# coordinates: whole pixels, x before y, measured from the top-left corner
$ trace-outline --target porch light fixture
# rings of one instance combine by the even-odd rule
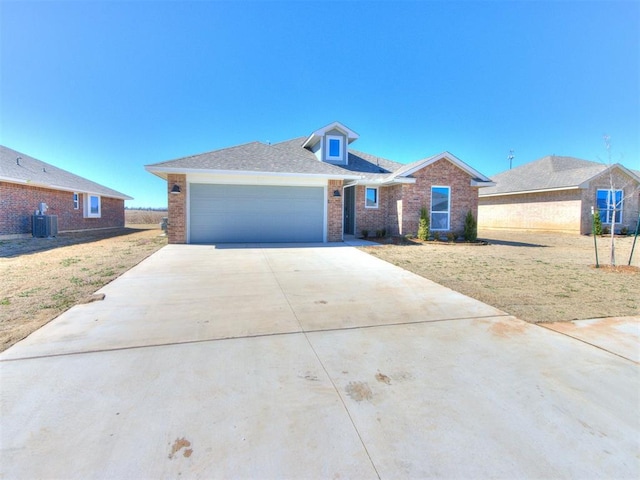
[[[338,190],[334,190],[333,195],[333,197],[340,197],[341,195],[340,191]]]
[[[181,189],[179,185],[178,184],[174,184],[172,188],[170,193],[173,194],[177,194],[181,193]]]

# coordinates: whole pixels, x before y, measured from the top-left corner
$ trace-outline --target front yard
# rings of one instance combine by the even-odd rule
[[[640,239],[638,242],[632,263],[635,269],[595,269],[593,237],[573,235],[487,231],[480,233],[479,238],[490,241],[487,246],[458,244],[432,243],[399,246],[393,245],[361,248],[368,253],[530,322],[544,322],[616,316],[640,316]],[[617,265],[627,265],[633,237],[616,238]],[[609,262],[609,237],[597,237],[601,265]]]
[[[42,326],[75,304],[94,300],[93,293],[134,266],[166,244],[166,238],[155,224],[154,229],[142,228],[125,228],[60,234],[57,238],[25,238],[10,240],[0,240],[0,276],[2,280],[0,291],[0,351],[4,350]]]

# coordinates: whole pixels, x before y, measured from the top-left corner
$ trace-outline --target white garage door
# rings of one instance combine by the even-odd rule
[[[258,242],[323,242],[324,208],[324,187],[230,185],[190,184],[190,243]]]

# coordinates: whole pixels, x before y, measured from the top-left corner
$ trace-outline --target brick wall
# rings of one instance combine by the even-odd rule
[[[402,213],[399,234],[417,234],[420,212],[423,205],[429,212],[431,205],[431,186],[450,186],[451,201],[450,210],[450,231],[462,234],[464,227],[464,223],[467,212],[470,210],[477,219],[478,213],[478,188],[470,185],[471,179],[467,172],[445,159],[441,159],[412,174],[416,179],[416,184],[402,184]]]
[[[168,242],[174,244],[182,244],[186,243],[186,210],[187,188],[186,175],[182,174],[169,174],[167,181],[168,211]],[[176,183],[180,188],[182,193],[176,194],[170,194],[171,190]]]
[[[559,191],[492,197],[480,197],[478,228],[491,229],[528,230],[567,232],[578,233],[580,229],[580,211],[581,207],[580,194],[578,190]]]
[[[384,187],[378,187],[378,208],[365,208],[365,190],[367,187],[359,185],[355,187],[355,211],[356,219],[355,234],[359,237],[364,229],[368,230],[369,236],[375,236],[376,230],[386,229],[390,228],[389,220],[387,215],[388,209],[388,188]]]
[[[327,216],[327,242],[339,242],[343,241],[343,180],[329,180],[328,184],[327,199],[328,197]],[[341,195],[340,197],[334,197],[333,194],[334,190],[340,191]]]
[[[101,218],[83,218],[83,194],[79,194],[79,208],[74,210],[73,193],[26,185],[0,182],[0,235],[31,234],[31,217],[42,201],[48,205],[47,215],[58,215],[58,231],[64,231],[124,227],[124,200],[105,197],[101,197]]]
[[[392,235],[417,234],[420,210],[425,205],[430,210],[431,194],[431,186],[435,185],[451,187],[450,224],[450,230],[461,234],[464,227],[464,221],[467,213],[470,209],[476,218],[478,214],[478,189],[470,185],[471,177],[464,171],[444,158],[420,170],[413,175],[416,179],[416,184],[401,184],[388,187],[378,187],[379,208],[365,208],[365,186],[355,186],[356,216],[356,235],[360,235],[363,229],[368,230],[370,236],[374,236],[377,230],[386,229],[388,233]]]

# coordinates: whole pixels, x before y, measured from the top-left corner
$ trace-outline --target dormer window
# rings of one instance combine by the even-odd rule
[[[345,165],[348,165],[348,145],[359,138],[358,134],[338,122],[335,122],[312,133],[304,142],[302,146],[315,154],[319,161]]]
[[[342,148],[343,137],[331,135],[326,135],[327,150],[327,154],[326,158],[330,161],[343,161],[343,146]]]

